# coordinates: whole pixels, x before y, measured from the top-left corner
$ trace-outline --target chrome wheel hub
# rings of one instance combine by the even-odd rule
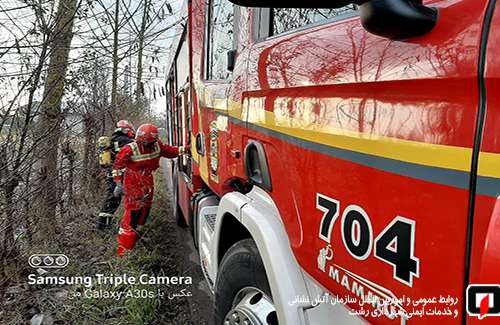
[[[226,316],[224,321],[224,325],[276,325],[278,324],[274,305],[271,299],[261,291],[259,289],[251,287],[246,287],[237,293],[233,301],[232,308]]]

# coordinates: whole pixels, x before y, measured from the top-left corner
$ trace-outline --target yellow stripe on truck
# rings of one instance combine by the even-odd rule
[[[264,103],[262,98],[246,98],[244,104],[228,100],[228,115],[232,118],[244,122],[246,118],[249,123],[293,137],[315,143],[374,156],[427,166],[467,172],[471,171],[472,148],[428,143],[381,136],[374,134],[331,128],[312,121],[306,121],[288,116],[284,120],[282,116],[278,116],[274,113],[264,109]],[[480,157],[478,171],[479,176],[500,178],[500,154],[495,153],[481,152]],[[217,109],[222,110],[223,106]]]
[[[264,120],[254,122],[258,126],[304,140],[325,145],[375,156],[403,161],[423,165],[465,171],[470,171],[472,151],[470,148],[432,144],[422,142],[412,141],[380,136],[372,134],[367,134],[312,125],[300,127],[301,128],[277,126],[275,122],[275,117],[273,113],[266,111]],[[293,119],[291,119],[289,125],[294,125]],[[299,126],[301,121],[296,121]]]

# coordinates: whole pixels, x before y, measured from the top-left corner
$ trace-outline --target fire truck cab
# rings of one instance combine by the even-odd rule
[[[189,0],[183,9],[186,19],[173,46],[173,58],[167,78],[167,137],[170,145],[191,145],[191,155],[180,158],[170,167],[175,215],[179,226],[189,226],[199,253],[201,267],[215,298],[216,324],[497,324],[500,320],[500,273],[500,98],[499,94],[500,56],[500,11],[495,0],[403,0],[313,1],[303,4],[311,8],[286,8],[295,5],[284,1]]]

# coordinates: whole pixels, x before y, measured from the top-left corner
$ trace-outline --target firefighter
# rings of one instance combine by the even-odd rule
[[[118,236],[118,247],[117,254],[121,257],[128,250],[133,249],[137,240],[140,236],[140,229],[144,225],[149,214],[153,198],[154,190],[154,182],[152,172],[159,168],[160,157],[173,158],[177,157],[188,151],[189,147],[177,147],[165,145],[160,142],[158,138],[158,131],[157,127],[151,124],[143,124],[137,129],[135,142],[130,143],[123,147],[117,156],[113,167],[114,179],[117,184],[114,192],[116,197],[120,197],[124,192],[124,204],[125,210]]]
[[[119,120],[116,125],[116,129],[113,133],[110,140],[108,137],[101,137],[99,140],[99,161],[101,166],[106,169],[107,173],[106,182],[106,198],[98,216],[97,227],[100,230],[104,230],[111,229],[111,225],[113,216],[120,204],[121,198],[114,195],[114,191],[116,185],[113,178],[112,167],[114,159],[122,147],[127,144],[133,142],[135,134],[133,125],[129,122],[125,120]]]

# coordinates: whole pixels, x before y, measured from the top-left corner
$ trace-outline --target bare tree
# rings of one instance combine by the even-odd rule
[[[111,105],[114,114],[116,110],[117,100],[117,94],[118,72],[118,66],[120,59],[118,55],[119,37],[120,22],[119,19],[120,0],[115,0],[115,8],[113,26],[113,49],[112,60],[113,64],[112,73],[112,78],[111,101]]]
[[[158,3],[147,0],[0,0],[0,117],[0,301],[6,286],[19,281],[17,269],[26,266],[26,254],[31,254],[33,249],[56,249],[63,246],[68,237],[61,229],[71,221],[81,227],[90,221],[87,217],[98,209],[102,195],[103,174],[97,162],[96,143],[99,136],[109,135],[113,120],[126,118],[137,124],[155,119],[150,113],[148,97],[144,95],[138,102],[132,90],[124,91],[124,74],[128,73],[129,87],[135,89],[137,77],[131,66],[140,70],[139,84],[150,81],[158,71],[158,57],[167,52],[161,46],[168,46],[168,38],[173,36],[168,30],[178,22],[160,24],[173,12],[168,7],[168,0]],[[124,58],[130,59],[128,71],[119,65]]]
[[[147,26],[149,6],[149,0],[144,0],[143,16],[138,38],[139,40],[139,45],[137,63],[137,69],[136,92],[136,99],[138,102],[141,97],[143,89],[142,81],[143,63],[143,52],[144,48],[145,34]]]
[[[51,229],[55,229],[55,219],[57,203],[57,175],[58,147],[61,130],[60,125],[63,118],[61,111],[61,103],[64,92],[66,72],[68,67],[68,62],[70,47],[73,36],[73,29],[74,21],[77,5],[77,0],[59,1],[56,17],[50,57],[47,75],[44,88],[43,97],[44,99],[41,104],[41,112],[40,131],[43,136],[51,140],[42,142],[39,149],[40,155],[40,170],[41,178],[39,186],[41,190],[40,201],[41,214],[39,226],[48,224]]]

